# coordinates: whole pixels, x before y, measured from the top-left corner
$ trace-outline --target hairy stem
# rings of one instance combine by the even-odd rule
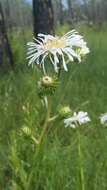
[[[35,153],[34,153],[31,169],[31,171],[28,177],[26,188],[26,190],[30,190],[32,185],[33,178],[35,174],[35,167],[37,163],[37,159],[41,150],[41,148],[43,144],[44,138],[46,134],[47,129],[50,116],[51,109],[50,102],[48,102],[48,106],[46,118],[43,126],[43,129],[40,136],[38,145]]]

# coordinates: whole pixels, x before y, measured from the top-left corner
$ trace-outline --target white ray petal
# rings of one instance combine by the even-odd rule
[[[56,63],[57,62],[54,62],[50,54],[50,59],[54,67],[56,73],[58,73],[58,67]],[[53,54],[53,56],[54,56],[54,55]]]
[[[63,51],[68,57],[70,61],[74,61],[73,56],[69,53],[65,50],[67,49],[63,49]]]
[[[35,42],[36,41],[38,44],[42,45],[43,43],[39,40],[35,38],[33,38]]]
[[[66,65],[63,53],[62,52],[62,56],[63,66],[66,72],[67,70],[68,72],[68,69]]]
[[[64,38],[65,38],[73,34],[76,34],[78,32],[76,30],[72,30],[66,33],[66,34],[61,37]]]
[[[29,65],[35,62],[38,57],[43,54],[45,53],[43,52],[40,54],[34,54],[30,60],[29,63]],[[29,55],[28,59],[30,57]]]

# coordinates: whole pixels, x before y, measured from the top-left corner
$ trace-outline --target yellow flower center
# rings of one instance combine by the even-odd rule
[[[44,44],[44,48],[47,49],[60,48],[64,48],[65,46],[65,41],[61,39],[56,39],[54,40],[48,40],[47,43]]]

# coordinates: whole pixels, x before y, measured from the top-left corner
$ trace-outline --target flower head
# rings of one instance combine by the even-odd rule
[[[35,63],[43,67],[44,74],[45,72],[45,61],[47,57],[51,62],[54,67],[55,72],[59,73],[58,72],[59,68],[63,67],[62,66],[63,65],[64,70],[67,71],[68,69],[66,64],[66,60],[67,62],[71,61],[71,62],[75,60],[75,59],[81,62],[81,57],[86,54],[89,53],[89,49],[87,48],[86,43],[83,39],[84,38],[80,35],[74,30],[72,30],[61,37],[49,35],[39,34],[38,35],[37,39],[33,38],[35,42],[29,42],[27,45],[29,46],[27,56],[28,54],[29,64],[29,65]],[[61,66],[61,61],[62,63],[62,65]]]
[[[101,124],[106,124],[107,122],[107,113],[104,114],[103,113],[100,117],[100,120]]]
[[[77,113],[75,111],[72,117],[65,119],[64,120],[65,127],[69,127],[67,126],[74,128],[76,128],[77,124],[81,125],[86,123],[90,121],[91,121],[89,117],[87,112],[85,112],[81,111]]]

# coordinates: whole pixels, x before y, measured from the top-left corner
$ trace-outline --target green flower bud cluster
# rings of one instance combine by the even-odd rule
[[[38,83],[38,88],[39,92],[38,93],[40,98],[44,97],[42,96],[53,95],[55,93],[56,87],[57,87],[59,83],[57,78],[55,77],[51,78],[53,77],[47,76],[43,76]]]
[[[30,128],[26,126],[23,126],[21,129],[21,135],[22,135],[27,138],[31,138],[32,134],[32,132]]]
[[[58,109],[58,113],[61,118],[65,118],[71,114],[72,112],[69,106],[60,106]]]

